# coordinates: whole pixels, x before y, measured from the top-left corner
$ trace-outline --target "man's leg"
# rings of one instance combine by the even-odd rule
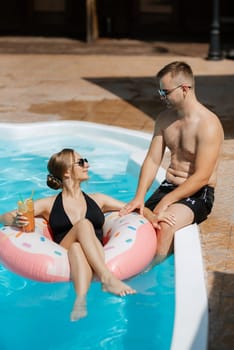
[[[157,231],[157,247],[156,256],[154,260],[154,265],[160,262],[166,258],[168,254],[172,252],[173,248],[173,240],[175,232],[183,227],[188,225],[192,223],[194,219],[194,214],[192,210],[188,207],[183,204],[176,203],[171,205],[167,210],[168,213],[174,214],[175,220],[175,225],[171,226],[164,222],[160,222],[161,229]]]

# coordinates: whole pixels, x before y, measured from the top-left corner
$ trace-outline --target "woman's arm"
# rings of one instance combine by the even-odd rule
[[[97,203],[100,206],[104,213],[110,211],[116,211],[121,209],[127,204],[123,202],[103,194],[97,193],[96,194],[90,195]],[[149,209],[145,207],[144,207],[143,211],[143,215],[147,220],[151,222],[153,226],[157,229],[161,229],[160,225],[159,223],[163,221],[172,226],[175,224],[175,219],[173,214],[170,214],[162,212],[159,216],[154,213]],[[139,213],[139,210],[135,210],[138,211]]]
[[[6,226],[17,226],[16,223],[17,210],[12,210],[14,211],[7,212],[1,215],[0,216],[0,223]]]
[[[97,193],[93,194],[89,194],[90,197],[97,202],[97,203],[104,213],[110,211],[116,211],[121,209],[125,204],[125,203],[114,198],[110,196],[100,193]]]
[[[17,210],[13,210],[2,214],[0,216],[0,223],[6,226],[13,226],[22,227],[28,224],[27,218],[22,213]],[[45,198],[43,199],[35,200],[34,203],[34,216],[37,217],[42,217],[48,221],[50,210],[52,206],[55,196],[52,197]]]
[[[42,217],[46,220],[48,221],[53,204],[56,197],[57,196],[50,196],[52,197],[48,197],[41,199],[39,199],[34,202],[34,216],[37,217]]]

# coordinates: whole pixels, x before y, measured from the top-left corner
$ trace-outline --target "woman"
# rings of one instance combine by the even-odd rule
[[[53,155],[48,162],[48,168],[47,185],[56,190],[61,189],[60,193],[57,195],[34,201],[34,215],[43,218],[48,221],[52,232],[54,241],[68,250],[68,256],[70,264],[71,274],[77,296],[71,314],[71,320],[75,321],[87,315],[86,298],[89,287],[94,275],[98,277],[102,284],[103,290],[117,295],[124,296],[128,294],[135,294],[136,291],[115,277],[108,269],[105,263],[102,242],[104,218],[104,212],[115,210],[119,210],[123,207],[124,203],[106,195],[98,193],[88,195],[81,190],[80,184],[89,178],[88,173],[89,166],[87,159],[81,157],[78,153],[71,149],[65,149]],[[14,225],[20,227],[28,225],[27,219],[24,215],[16,210],[0,215],[0,222],[4,225]],[[166,222],[170,225],[174,225],[174,219],[173,215],[162,215],[157,220]],[[144,214],[150,222],[153,220],[154,214],[149,209],[145,208]]]
[[[89,166],[87,159],[82,158],[78,153],[71,149],[65,149],[53,155],[48,162],[48,168],[47,185],[54,189],[61,189],[61,192],[57,195],[34,201],[35,216],[42,217],[48,221],[52,232],[54,241],[68,250],[68,256],[70,264],[72,278],[77,296],[71,314],[71,320],[75,321],[87,315],[86,302],[86,296],[94,274],[98,277],[102,284],[104,290],[117,295],[123,296],[136,293],[136,291],[115,277],[108,269],[105,264],[102,242],[102,227],[104,223],[104,212],[115,210],[119,210],[123,207],[123,203],[106,195],[98,193],[88,195],[81,190],[80,184],[89,178],[88,173]],[[4,214],[0,216],[0,222],[5,225],[13,225],[22,227],[28,224],[27,219],[19,212],[13,211]]]

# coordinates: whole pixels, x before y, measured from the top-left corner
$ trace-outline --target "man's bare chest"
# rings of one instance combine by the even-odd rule
[[[168,147],[173,154],[177,154],[178,156],[191,161],[195,156],[196,152],[197,139],[195,130],[191,127],[187,127],[183,125],[174,125],[174,127],[167,128],[164,132],[164,138],[166,146]]]

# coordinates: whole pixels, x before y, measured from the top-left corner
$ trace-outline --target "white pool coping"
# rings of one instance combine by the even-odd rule
[[[176,232],[174,241],[175,253],[175,289],[176,294],[175,303],[175,316],[171,350],[203,350],[207,349],[208,337],[208,303],[206,290],[199,232],[199,227],[195,224],[186,227]],[[0,131],[2,139],[12,139],[16,142],[23,139],[27,136],[38,138],[45,135],[45,129],[47,136],[54,135],[74,135],[75,132],[97,139],[105,140],[112,143],[116,143],[131,152],[131,157],[128,168],[129,171],[133,171],[137,168],[134,164],[140,167],[147,151],[152,135],[147,133],[111,126],[93,123],[78,121],[59,121],[55,122],[21,123],[0,123]],[[160,182],[164,179],[165,170],[161,168],[156,179]]]

